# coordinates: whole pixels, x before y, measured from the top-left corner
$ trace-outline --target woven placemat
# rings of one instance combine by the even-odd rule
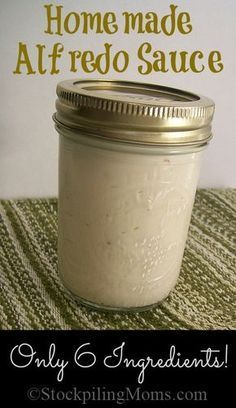
[[[65,290],[58,276],[57,267],[57,199],[47,199],[5,200],[0,201],[0,329],[7,329],[199,329],[236,329],[236,291],[235,287],[236,255],[235,233],[236,229],[236,190],[200,189],[197,193],[180,276],[176,288],[163,303],[151,310],[140,313],[114,313],[94,311],[79,304],[70,293]]]

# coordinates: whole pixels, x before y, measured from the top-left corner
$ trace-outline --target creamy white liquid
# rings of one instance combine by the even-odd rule
[[[74,142],[62,136],[60,138],[59,203],[59,271],[65,285],[76,295],[86,300],[100,305],[124,308],[151,305],[164,299],[175,286],[179,273],[189,225],[199,171],[201,152],[182,154],[157,154],[158,148],[150,150],[137,147],[123,148],[119,151],[104,149]],[[102,145],[102,141],[97,143]]]

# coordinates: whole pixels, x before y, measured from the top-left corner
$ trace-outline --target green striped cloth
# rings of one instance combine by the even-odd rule
[[[7,329],[199,329],[236,329],[236,318],[235,314],[236,298],[235,282],[236,260],[235,235],[236,225],[235,207],[236,201],[236,190],[229,189],[225,190],[203,189],[197,192],[180,278],[175,289],[163,303],[149,311],[137,313],[116,313],[95,311],[79,304],[63,286],[58,276],[57,265],[57,199],[5,200],[0,202],[0,329]]]

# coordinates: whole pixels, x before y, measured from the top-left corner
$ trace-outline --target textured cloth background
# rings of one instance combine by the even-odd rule
[[[236,227],[236,190],[229,189],[225,190],[198,190],[196,198],[179,281],[175,289],[164,302],[154,309],[140,313],[119,313],[97,312],[80,305],[62,285],[57,272],[57,199],[11,200],[0,202],[0,329],[68,329],[72,328],[89,329],[236,329],[236,289],[235,285],[236,257],[235,235]]]

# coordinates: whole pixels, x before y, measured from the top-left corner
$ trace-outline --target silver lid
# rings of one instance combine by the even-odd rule
[[[68,80],[58,83],[57,90],[58,98],[56,104],[57,111],[54,117],[56,124],[101,137],[135,143],[161,145],[197,145],[207,143],[211,137],[211,123],[214,112],[214,102],[205,97],[181,90],[157,85],[123,81],[89,80]]]

